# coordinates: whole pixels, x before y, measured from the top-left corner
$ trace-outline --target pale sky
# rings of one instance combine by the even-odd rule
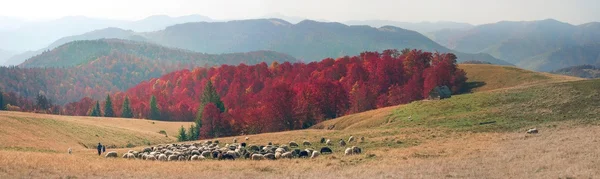
[[[503,20],[519,21],[524,20],[538,20],[552,18],[574,24],[579,24],[594,21],[600,21],[600,0],[0,0],[0,16],[16,17],[30,20],[55,19],[66,16],[84,16],[100,18],[132,20],[137,20],[153,15],[165,14],[171,16],[180,16],[194,14],[198,14],[221,20],[226,19],[244,19],[260,17],[266,14],[279,13],[288,16],[294,16],[312,19],[325,19],[331,21],[366,20],[387,20],[413,22],[430,21],[446,21],[465,22],[475,24],[491,23]]]

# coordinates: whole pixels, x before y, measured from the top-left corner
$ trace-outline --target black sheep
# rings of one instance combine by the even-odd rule
[[[212,158],[216,159],[220,157],[219,156],[221,153],[218,151],[213,151],[212,154]]]
[[[240,144],[240,145],[244,148],[248,145],[244,142]]]
[[[320,153],[324,154],[328,153],[331,154],[332,152],[332,150],[328,147],[322,147],[320,151]]]
[[[325,143],[326,139],[325,138],[321,138],[320,143]]]
[[[308,158],[309,156],[308,152],[306,151],[301,151],[299,154],[299,158]]]

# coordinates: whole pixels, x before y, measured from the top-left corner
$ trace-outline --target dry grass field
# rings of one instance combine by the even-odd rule
[[[82,146],[101,142],[118,147],[113,149],[121,154],[131,149],[138,150],[149,144],[173,142],[176,131],[182,125],[188,127],[189,123],[162,122],[142,120],[58,116],[0,111],[0,178],[241,178],[592,178],[600,176],[600,138],[596,137],[600,130],[600,80],[585,80],[520,70],[516,72],[510,67],[483,65],[460,65],[467,70],[470,80],[487,83],[470,94],[459,95],[442,101],[420,101],[409,104],[374,110],[330,120],[306,130],[250,135],[248,143],[255,144],[298,142],[305,140],[313,142],[312,148],[320,148],[319,139],[325,137],[333,140],[346,139],[350,136],[365,137],[366,141],[349,144],[363,147],[363,155],[343,156],[343,148],[335,144],[333,155],[323,155],[315,159],[300,159],[268,161],[256,161],[242,160],[230,161],[160,162],[120,159],[106,159],[95,154],[95,150]],[[504,76],[487,76],[482,71],[499,72],[514,73],[522,80],[511,80]],[[540,130],[540,134],[525,134],[525,130],[533,126]],[[217,139],[224,143],[231,142],[233,137]],[[67,147],[74,147],[73,155],[67,154]],[[158,130],[165,130],[169,137],[159,134]],[[323,129],[335,124],[334,130]],[[496,121],[490,125],[480,122]],[[127,144],[137,146],[128,149]]]

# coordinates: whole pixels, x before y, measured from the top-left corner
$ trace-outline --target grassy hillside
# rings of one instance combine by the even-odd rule
[[[166,122],[132,119],[101,118],[47,115],[27,113],[0,111],[0,118],[0,150],[35,151],[54,152],[63,151],[70,147],[76,149],[89,148],[93,148],[100,142],[111,147],[129,147],[170,142],[175,141],[177,132],[181,126],[188,127],[192,123],[180,122]],[[162,130],[168,135],[158,133]]]
[[[56,152],[38,152],[45,149],[43,145],[32,146],[31,141],[94,140],[93,136],[80,139],[71,137],[77,130],[50,124],[35,125],[53,135],[52,131],[56,129],[67,130],[58,137],[41,137],[42,140],[17,140],[19,136],[40,137],[26,128],[33,125],[20,122],[26,116],[38,120],[42,119],[70,124],[98,132],[110,130],[120,135],[108,135],[105,140],[123,142],[136,137],[122,137],[154,132],[163,127],[170,131],[179,127],[180,123],[158,123],[151,125],[146,121],[125,123],[126,119],[96,120],[96,118],[52,116],[18,113],[0,113],[0,120],[13,122],[10,126],[26,131],[21,133],[4,134],[11,127],[0,126],[0,145],[9,144],[28,149],[0,148],[0,178],[27,177],[80,177],[84,178],[107,177],[119,177],[170,178],[182,176],[240,178],[366,178],[375,176],[389,178],[561,178],[587,178],[600,175],[599,167],[595,161],[599,144],[595,136],[599,132],[600,80],[585,80],[488,65],[466,65],[460,67],[472,72],[469,77],[495,86],[486,88],[481,87],[473,93],[454,96],[449,99],[438,101],[422,101],[365,112],[335,119],[319,124],[312,129],[253,135],[247,136],[250,144],[265,144],[269,142],[284,144],[293,140],[299,142],[306,140],[313,142],[312,148],[319,148],[318,138],[324,137],[337,141],[351,136],[367,138],[364,142],[357,142],[349,144],[363,147],[364,154],[353,156],[344,156],[342,152],[345,147],[333,146],[334,154],[312,159],[302,159],[267,161],[240,160],[236,161],[158,162],[118,159],[106,159],[96,156],[93,149],[78,148],[73,155],[66,154],[62,148]],[[489,73],[500,72],[509,73],[522,80],[498,83],[493,81],[511,78],[483,74],[486,69]],[[537,127],[541,133],[534,135],[525,135],[523,130],[530,127]],[[224,143],[229,143],[233,137],[217,139]],[[335,130],[322,130],[330,125],[335,125]],[[113,149],[121,154],[130,148],[123,149]],[[57,147],[68,146],[57,141]],[[479,124],[490,121],[497,121],[491,124]]]

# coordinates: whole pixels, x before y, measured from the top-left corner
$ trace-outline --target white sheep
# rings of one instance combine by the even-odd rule
[[[331,140],[329,139],[327,139],[325,143],[327,143],[325,144],[331,146],[332,144]]]
[[[156,160],[155,156],[153,155],[147,155],[146,158],[146,160],[151,160],[152,161]]]
[[[68,148],[68,154],[72,154],[72,149],[70,148]]]
[[[310,146],[311,144],[309,141],[305,140],[304,142],[303,140],[303,145],[306,146]]]
[[[347,148],[345,151],[345,155],[352,155],[353,153],[353,152],[352,148]]]
[[[168,159],[167,155],[163,154],[161,154],[158,156],[158,160],[163,161],[167,161]]]
[[[282,154],[281,153],[281,158],[289,158],[289,159],[293,158],[293,153],[291,152],[286,152]]]
[[[249,141],[249,137],[245,137],[246,142],[248,139]]]
[[[350,143],[354,141],[355,140],[353,136],[350,136],[348,140],[348,143]]]
[[[233,141],[234,144],[237,143],[237,138],[235,137],[234,136]]]
[[[118,156],[117,152],[113,151],[109,152],[104,156],[107,158],[117,158]]]
[[[317,151],[313,151],[311,157],[311,158],[315,158],[319,156],[320,154],[321,153]]]
[[[346,144],[346,142],[342,139],[341,138],[339,142],[340,146],[345,146]]]
[[[252,154],[251,159],[254,160],[261,160],[265,157],[261,154]]]

